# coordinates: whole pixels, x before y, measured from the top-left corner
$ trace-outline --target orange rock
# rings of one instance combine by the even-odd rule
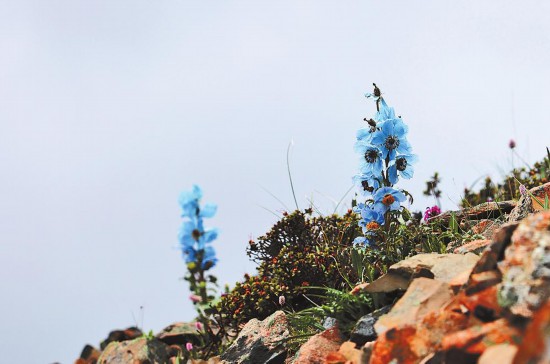
[[[397,328],[388,330],[385,334],[381,335],[375,343],[373,349],[370,359],[370,364],[385,364],[389,363],[393,360],[398,363],[403,364],[416,363],[420,358],[412,351],[410,343],[415,338],[416,330],[413,326],[408,326],[397,329]]]
[[[477,325],[461,331],[452,334],[444,338],[442,344],[442,350],[449,351],[454,349],[471,354],[481,354],[490,346],[503,343],[514,344],[520,342],[521,338],[521,333],[516,329],[510,326],[506,319],[500,319],[499,320],[481,325]]]
[[[344,364],[347,362],[347,358],[342,354],[338,352],[330,352],[327,356],[325,360],[325,363],[328,364]]]
[[[514,364],[519,364],[531,362],[537,363],[542,362],[542,357],[550,348],[548,344],[547,344],[550,339],[550,335],[548,334],[550,331],[550,300],[545,305],[534,314],[531,322],[526,329],[524,337],[514,361]]]
[[[502,282],[499,287],[499,295],[502,299],[503,305],[507,306],[513,314],[528,317],[550,298],[550,286],[547,282],[550,278],[550,271],[548,259],[550,255],[550,211],[544,211],[529,216],[520,223],[512,235],[511,243],[506,249],[503,261],[499,263],[499,269],[502,273]]]
[[[390,329],[408,325],[414,326],[418,322],[426,315],[431,312],[436,311],[451,300],[452,296],[452,292],[448,284],[436,280],[424,278],[418,278],[413,280],[405,294],[394,306],[389,313],[380,317],[375,325],[375,330],[379,335]]]
[[[462,254],[473,253],[478,254],[482,252],[488,246],[492,243],[492,240],[474,240],[454,249],[453,253],[458,254]]]
[[[339,350],[342,340],[337,326],[333,327],[313,336],[301,347],[293,364],[323,364],[328,355]]]

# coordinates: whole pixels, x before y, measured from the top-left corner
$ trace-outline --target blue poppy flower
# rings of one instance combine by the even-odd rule
[[[409,154],[411,151],[411,147],[405,136],[409,128],[403,123],[401,119],[388,119],[382,123],[379,130],[375,132],[372,138],[372,143],[380,147],[383,158],[388,158],[392,161],[395,157],[397,151],[402,154]]]
[[[384,218],[384,214],[370,206],[360,203],[355,207],[354,211],[361,214],[361,219],[358,223],[362,230],[364,235],[363,237],[359,237],[354,240],[354,243],[359,244],[371,245],[375,243],[376,230],[380,228],[385,223]]]
[[[391,184],[394,185],[398,182],[398,175],[402,176],[403,178],[408,179],[412,178],[414,173],[414,169],[413,164],[417,162],[418,158],[416,155],[410,154],[403,155],[398,155],[390,164],[388,171],[388,177]]]
[[[383,167],[382,153],[377,147],[369,143],[365,140],[359,140],[355,143],[354,150],[361,155],[360,163],[360,173],[363,174],[372,176],[374,178],[381,178]]]
[[[381,99],[379,104],[380,106],[380,110],[376,113],[375,118],[376,121],[381,122],[391,119],[396,119],[395,114],[394,108],[387,105],[384,99]]]
[[[352,181],[354,185],[360,190],[362,195],[368,195],[372,193],[372,192],[380,187],[380,180],[375,178],[371,175],[363,174],[359,174],[352,177]]]
[[[217,238],[218,234],[218,229],[204,229],[203,226],[202,219],[193,219],[183,222],[178,235],[179,240],[182,247],[194,246],[196,244],[199,249],[203,249],[206,244],[211,242]]]
[[[211,246],[207,246],[204,250],[203,256],[202,259],[202,268],[205,269],[209,269],[213,267],[214,267],[218,260],[215,255],[215,251],[213,247]]]
[[[374,203],[375,203],[374,208],[383,214],[389,210],[397,210],[401,207],[400,203],[406,201],[406,196],[402,192],[391,187],[382,187],[376,191],[373,195]]]
[[[199,201],[202,196],[202,192],[201,188],[197,185],[193,185],[192,191],[185,191],[181,193],[179,199],[179,203],[182,209],[182,217],[186,217],[193,218],[197,216],[199,212]]]

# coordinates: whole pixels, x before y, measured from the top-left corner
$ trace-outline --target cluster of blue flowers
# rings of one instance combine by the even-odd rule
[[[209,243],[216,239],[218,234],[217,229],[205,229],[203,225],[203,218],[209,218],[214,216],[218,207],[213,204],[207,204],[201,209],[199,202],[202,196],[202,191],[199,186],[194,185],[192,190],[181,193],[179,200],[182,210],[183,222],[178,235],[181,250],[188,265],[193,263],[202,270],[207,270],[214,266],[217,261],[214,248]]]
[[[376,86],[373,94],[366,94],[366,97],[374,99],[378,109],[374,119],[366,120],[369,126],[358,131],[354,150],[361,155],[359,173],[353,179],[355,184],[359,187],[363,196],[368,200],[364,203],[359,203],[354,210],[362,216],[359,222],[365,237],[358,237],[354,242],[369,245],[375,243],[378,229],[386,223],[388,212],[400,210],[402,202],[406,200],[405,193],[392,187],[398,182],[400,177],[407,179],[412,178],[414,171],[413,165],[417,160],[417,156],[412,153],[412,148],[406,137],[408,129],[400,117],[396,117],[393,108],[388,106],[382,97],[380,91]]]

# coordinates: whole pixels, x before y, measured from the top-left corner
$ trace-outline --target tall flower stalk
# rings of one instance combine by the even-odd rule
[[[387,232],[392,219],[397,219],[404,213],[404,208],[401,204],[406,200],[406,195],[410,196],[406,191],[395,188],[400,178],[411,179],[414,173],[414,164],[419,159],[412,152],[411,146],[407,139],[408,127],[400,117],[396,117],[394,109],[388,106],[379,88],[374,84],[374,93],[365,94],[367,98],[372,99],[376,102],[377,112],[373,118],[365,120],[369,126],[358,131],[354,150],[360,155],[359,172],[353,179],[365,201],[358,204],[354,209],[361,217],[359,224],[363,231],[364,236],[356,238],[355,243],[371,246],[375,246],[383,242],[382,229]]]
[[[180,196],[179,201],[182,211],[182,215],[183,221],[178,236],[181,250],[187,266],[188,272],[184,279],[189,282],[192,293],[190,298],[195,305],[206,305],[213,297],[208,295],[207,283],[216,283],[216,278],[211,275],[207,276],[206,272],[215,266],[217,260],[214,248],[210,245],[217,237],[218,233],[217,229],[204,229],[203,218],[210,218],[214,216],[218,207],[213,204],[207,204],[202,207],[200,205],[200,200],[202,197],[202,191],[199,186],[194,185],[192,190],[183,192]]]

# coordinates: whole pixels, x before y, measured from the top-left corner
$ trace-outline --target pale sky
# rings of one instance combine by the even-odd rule
[[[292,139],[291,168],[300,208],[307,207],[309,198],[326,214],[349,188],[358,164],[353,148],[356,131],[376,107],[363,96],[376,81],[388,102],[410,127],[409,139],[420,158],[414,179],[401,184],[418,198],[412,209],[424,210],[432,201],[421,196],[425,181],[436,169],[443,176],[444,208],[455,208],[464,187],[488,174],[497,179],[512,166],[507,142],[514,137],[518,152],[529,164],[542,157],[549,142],[550,84],[550,3],[546,1],[469,0],[395,1],[259,1],[113,0],[0,0],[0,290],[2,361],[22,363],[73,363],[86,343],[97,346],[110,330],[141,323],[140,306],[144,307],[143,329],[157,331],[173,322],[193,319],[187,283],[178,279],[185,274],[185,264],[176,248],[180,216],[177,195],[197,182],[204,189],[204,201],[219,204],[218,215],[206,223],[222,230],[215,245],[220,260],[213,272],[230,285],[255,268],[244,253],[249,238],[261,235],[277,220],[274,215],[286,210],[267,190],[293,208],[286,167],[286,148]]]

